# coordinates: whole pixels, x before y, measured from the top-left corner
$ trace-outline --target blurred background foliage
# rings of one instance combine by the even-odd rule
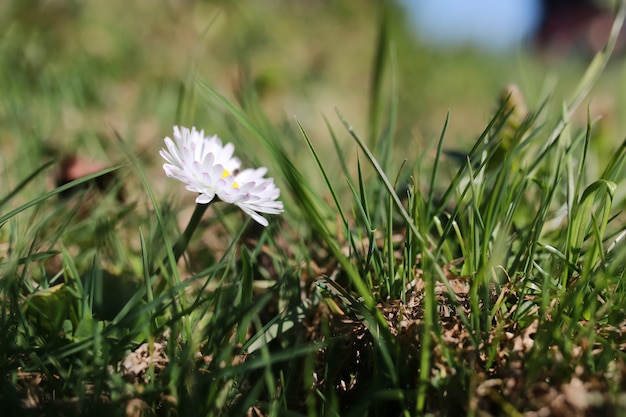
[[[181,85],[188,89],[196,76],[228,97],[236,99],[243,85],[252,85],[264,109],[274,121],[300,119],[313,138],[327,138],[323,116],[338,124],[334,113],[336,108],[360,131],[366,131],[372,72],[380,20],[387,16],[390,33],[385,54],[394,54],[399,91],[398,124],[399,155],[406,157],[407,148],[416,153],[438,137],[448,110],[452,114],[446,144],[459,148],[476,137],[496,107],[500,92],[507,83],[517,83],[533,109],[551,92],[556,92],[551,104],[558,107],[582,72],[587,56],[580,49],[564,53],[535,46],[494,52],[467,45],[442,47],[423,42],[403,5],[391,1],[369,0],[336,2],[327,0],[203,1],[182,0],[85,2],[66,0],[9,0],[0,4],[0,24],[3,28],[0,43],[0,131],[5,171],[16,161],[40,161],[36,151],[13,159],[17,137],[46,145],[32,148],[59,154],[78,151],[98,160],[117,160],[116,156],[107,153],[115,130],[139,152],[155,153],[173,123],[189,122],[220,132],[205,105],[198,106],[186,121],[177,109]],[[624,110],[626,94],[620,80],[625,69],[621,59],[612,65],[591,101],[591,116],[603,115],[602,127],[619,139],[625,127],[620,115]],[[384,86],[389,91],[390,68],[386,68]],[[92,139],[95,135],[102,147],[94,147]],[[586,115],[582,114],[577,122],[583,123]]]

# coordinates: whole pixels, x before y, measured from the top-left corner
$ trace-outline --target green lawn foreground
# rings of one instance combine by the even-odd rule
[[[262,81],[241,76],[234,98],[227,97],[194,67],[161,111],[175,113],[173,124],[204,129],[206,137],[219,132],[223,143],[233,142],[242,167],[228,154],[215,159],[222,164],[209,178],[193,178],[193,185],[214,182],[218,195],[208,204],[161,169],[165,136],[174,137],[171,128],[152,134],[112,125],[106,138],[85,128],[73,140],[113,156],[111,164],[96,164],[79,153],[70,159],[38,138],[44,125],[55,125],[54,113],[21,113],[29,74],[22,71],[2,105],[2,120],[13,129],[3,133],[3,189],[0,195],[0,408],[2,415],[203,416],[573,416],[624,415],[625,409],[626,289],[623,166],[626,159],[626,141],[606,151],[606,133],[591,115],[582,127],[571,121],[576,112],[585,112],[593,86],[601,80],[625,13],[618,14],[610,43],[592,61],[561,107],[548,93],[535,107],[528,104],[518,86],[506,86],[488,123],[459,159],[457,143],[447,144],[449,118],[442,122],[441,134],[423,148],[398,136],[403,129],[401,58],[390,39],[391,30],[382,19],[376,39],[363,128],[354,127],[341,110],[326,116],[326,126],[311,128],[299,115],[277,124],[264,107]],[[240,193],[248,183],[242,169],[264,166],[280,190],[285,213],[261,174],[253,180],[268,187],[248,194],[263,197],[257,206]],[[58,90],[84,99],[90,95],[77,72],[75,81]],[[44,82],[37,90],[53,107],[63,99],[46,95]],[[158,138],[138,145],[132,135]],[[268,221],[248,216],[250,207]]]

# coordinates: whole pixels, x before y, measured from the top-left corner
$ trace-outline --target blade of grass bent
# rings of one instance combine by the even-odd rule
[[[38,168],[34,171],[27,177],[23,180],[12,190],[5,197],[0,200],[0,207],[4,206],[7,202],[11,200],[14,196],[39,174],[55,163],[55,160],[50,160]]]
[[[330,192],[334,202],[341,217],[344,225],[348,230],[348,222],[340,203],[336,193],[331,183],[319,157],[309,138],[300,121],[296,117],[296,123],[310,150],[324,178],[324,180]]]
[[[426,239],[417,229],[414,223],[406,211],[402,203],[393,186],[374,156],[364,142],[361,140],[352,127],[338,111],[337,113],[340,119],[350,134],[364,152],[368,159],[375,169],[379,177],[383,182],[388,191],[391,195],[397,208],[406,222],[408,227],[409,227],[421,244],[426,245]]]
[[[94,179],[119,169],[125,166],[123,163],[109,168],[104,169],[92,174],[85,176],[56,188],[49,192],[45,193],[34,199],[22,205],[0,217],[0,227],[8,220],[21,212],[42,202],[49,198]]]

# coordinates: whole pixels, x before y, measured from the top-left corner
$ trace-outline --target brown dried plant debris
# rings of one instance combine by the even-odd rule
[[[166,343],[152,342],[154,343],[144,343],[128,355],[121,363],[121,372],[125,379],[134,384],[138,384],[149,383],[148,378],[149,369],[153,368],[156,375],[165,368],[169,362],[169,360],[165,352]]]
[[[535,340],[538,331],[543,331],[539,318],[523,324],[511,319],[516,306],[509,308],[507,312],[498,314],[489,333],[481,337],[478,344],[466,324],[471,318],[470,293],[470,281],[467,277],[455,276],[446,267],[447,283],[434,282],[440,332],[440,338],[433,334],[434,344],[432,362],[433,378],[446,374],[455,381],[458,365],[473,370],[470,391],[460,395],[468,402],[461,406],[467,410],[472,409],[480,416],[512,415],[527,416],[581,416],[614,415],[620,404],[626,404],[626,395],[613,395],[610,389],[617,381],[626,380],[626,365],[618,360],[610,364],[611,372],[597,372],[579,365],[574,375],[563,374],[563,370],[571,366],[556,346],[548,347],[544,357],[549,366],[539,375],[529,373],[526,363],[536,353]],[[341,311],[341,303],[330,300],[330,304],[323,302],[306,324],[309,339],[318,341],[325,336],[319,330],[325,320],[336,344],[332,355],[341,357],[340,361],[333,360],[335,381],[324,381],[324,368],[332,353],[327,349],[320,349],[315,379],[317,385],[333,384],[338,393],[344,393],[343,399],[349,399],[351,393],[358,396],[363,384],[367,384],[375,352],[375,344],[363,318],[348,311]],[[418,369],[424,318],[423,313],[426,284],[422,272],[417,270],[416,278],[408,287],[406,301],[388,300],[377,305],[399,345],[405,367]],[[596,326],[598,335],[614,342],[624,352],[625,348],[626,322],[618,326]],[[489,289],[490,306],[515,299],[510,285],[491,285]],[[600,345],[591,346],[583,339],[578,346],[574,346],[568,356],[574,361],[581,360],[584,352],[599,353]],[[450,364],[446,355],[452,354],[454,364]],[[551,321],[549,313],[542,320]],[[462,389],[452,384],[448,389]],[[429,411],[438,413],[434,407]]]

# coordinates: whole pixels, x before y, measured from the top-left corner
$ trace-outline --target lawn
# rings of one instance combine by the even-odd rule
[[[626,408],[626,276],[624,164],[624,56],[611,54],[614,36],[597,56],[551,57],[530,49],[496,55],[465,48],[443,49],[419,43],[399,7],[390,1],[222,1],[100,2],[12,0],[0,4],[0,167],[3,187],[0,196],[0,401],[3,416],[112,416],[572,416],[623,415]]]

